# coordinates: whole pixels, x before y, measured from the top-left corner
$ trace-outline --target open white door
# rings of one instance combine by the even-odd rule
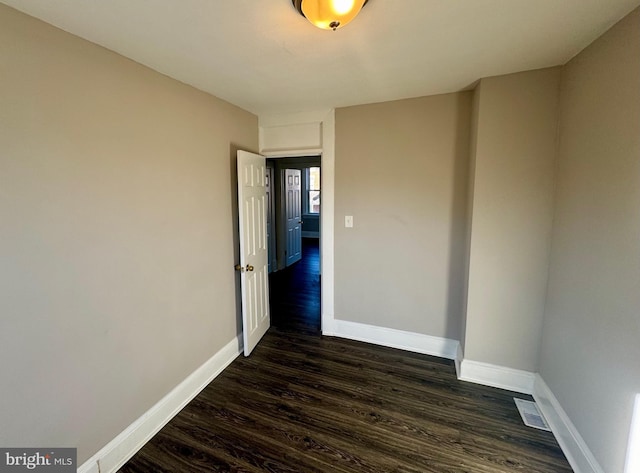
[[[266,213],[267,209],[266,184],[266,162],[265,157],[238,150],[237,155],[238,179],[238,199],[240,262],[235,268],[241,272],[242,309],[243,327],[244,356],[248,356],[269,328],[270,324],[268,281],[268,247],[266,231]]]
[[[301,171],[297,169],[285,169],[285,205],[287,232],[286,239],[286,267],[300,260],[302,256],[302,229],[301,206]]]

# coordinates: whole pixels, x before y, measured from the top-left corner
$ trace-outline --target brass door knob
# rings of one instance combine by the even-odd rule
[[[240,264],[236,264],[234,267],[235,270],[238,271],[244,272],[244,269]]]
[[[246,269],[248,271],[254,271],[254,267],[251,265],[247,264]]]

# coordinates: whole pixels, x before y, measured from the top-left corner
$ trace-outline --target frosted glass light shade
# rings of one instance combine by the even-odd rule
[[[306,18],[313,24],[319,28],[330,30],[335,30],[344,26],[353,20],[358,14],[368,0],[301,0],[301,11]]]

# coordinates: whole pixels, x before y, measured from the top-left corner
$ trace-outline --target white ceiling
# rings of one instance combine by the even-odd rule
[[[563,64],[638,5],[640,0],[370,0],[356,20],[336,32],[318,30],[295,11],[290,0],[0,0],[4,3],[95,43],[99,44],[169,76],[226,100],[259,115],[312,110],[458,91],[483,77]]]

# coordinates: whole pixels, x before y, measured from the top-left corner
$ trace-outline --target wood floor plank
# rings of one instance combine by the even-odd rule
[[[302,260],[282,270],[269,274],[269,281],[271,320],[272,325],[284,331],[290,331],[311,334],[320,334],[320,302],[321,288],[319,239],[302,238]]]
[[[514,393],[457,381],[453,365],[447,360],[345,340],[271,329],[249,358],[239,357],[215,380],[208,386],[122,468],[122,472],[169,471],[349,473],[354,472],[512,473],[516,472],[565,473],[572,472],[552,434],[523,426],[513,402]]]
[[[239,357],[172,420],[119,471],[126,473],[155,472],[324,473],[570,473],[571,469],[552,434],[523,426],[512,397],[532,398],[503,390],[457,381],[453,361],[337,338],[320,336],[320,289],[318,241],[304,239],[303,260],[285,270],[270,275],[272,327],[249,358]]]

